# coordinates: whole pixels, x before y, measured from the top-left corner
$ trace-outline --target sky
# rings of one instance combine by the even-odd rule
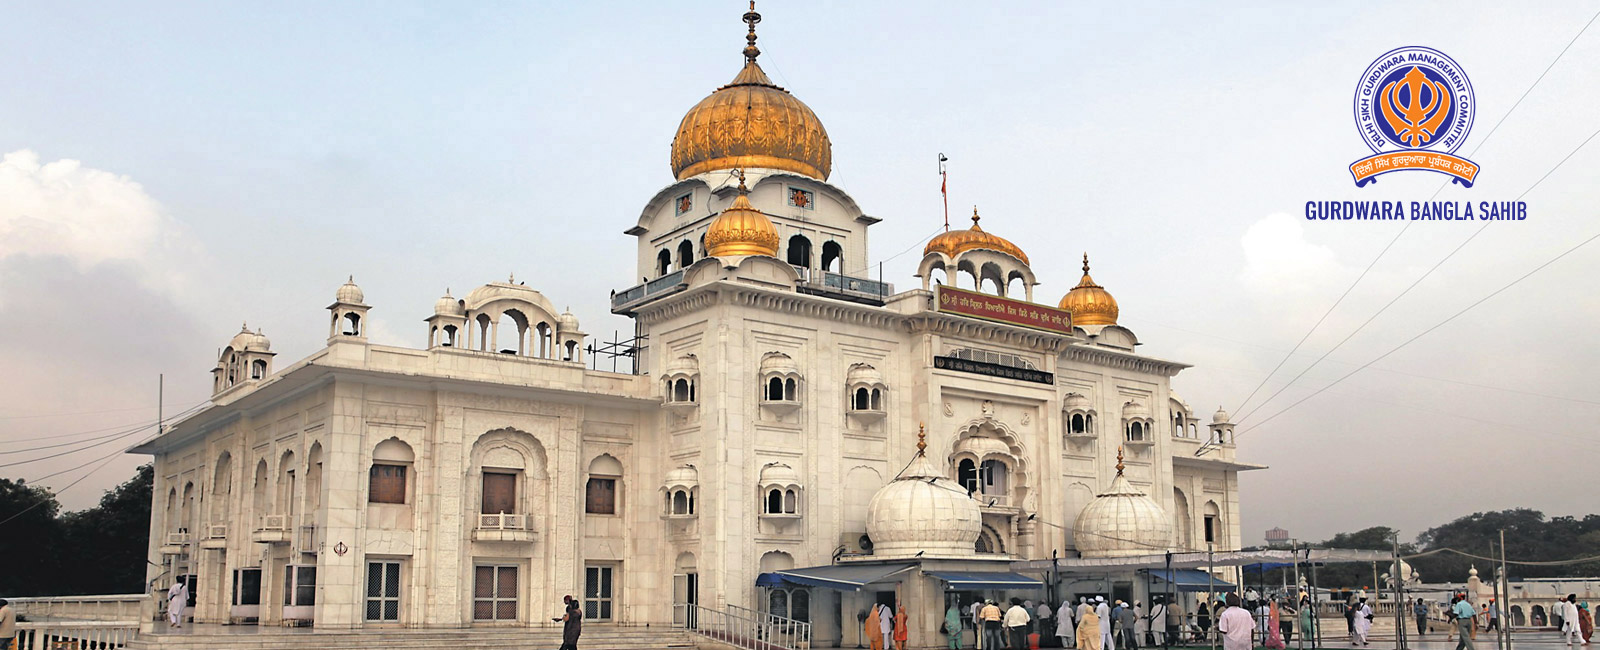
[[[959,218],[978,205],[986,229],[1020,244],[1032,258],[1040,301],[1052,303],[1076,283],[1084,251],[1147,355],[1191,363],[1173,386],[1202,417],[1222,406],[1236,415],[1239,459],[1272,467],[1240,477],[1245,542],[1276,525],[1310,541],[1377,524],[1399,528],[1404,538],[1468,513],[1520,506],[1576,516],[1596,511],[1582,482],[1600,453],[1597,385],[1600,243],[1580,248],[1481,303],[1477,302],[1600,231],[1595,212],[1600,142],[1579,145],[1600,127],[1600,26],[1581,33],[1600,9],[1594,2],[1506,3],[922,3],[761,1],[761,65],[821,117],[834,143],[833,182],[876,218],[870,256],[899,287],[911,288],[919,245],[942,226],[936,155],[948,155],[951,211]],[[22,3],[0,27],[0,281],[0,474],[60,489],[67,509],[88,507],[143,460],[111,453],[135,439],[118,436],[156,418],[158,376],[163,375],[166,416],[205,402],[216,353],[244,323],[265,332],[283,367],[322,347],[332,293],[350,275],[365,289],[375,342],[422,347],[434,299],[516,274],[604,337],[631,324],[608,313],[607,296],[636,279],[632,227],[644,202],[672,180],[667,153],[681,115],[740,69],[742,2],[461,3],[294,2]],[[1378,55],[1404,45],[1426,45],[1452,56],[1472,80],[1479,115],[1460,153],[1483,166],[1475,187],[1446,186],[1438,173],[1395,173],[1357,189],[1346,166],[1368,154],[1350,112],[1357,78]],[[1304,219],[1307,200],[1423,201],[1527,201],[1524,222],[1329,222]],[[1329,384],[1426,331],[1424,335],[1330,388]],[[1283,361],[1248,405],[1240,404]]]

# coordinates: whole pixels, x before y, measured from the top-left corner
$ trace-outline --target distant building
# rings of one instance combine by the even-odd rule
[[[1289,532],[1281,528],[1275,527],[1265,532],[1265,540],[1269,545],[1284,544],[1288,542],[1290,538]]]

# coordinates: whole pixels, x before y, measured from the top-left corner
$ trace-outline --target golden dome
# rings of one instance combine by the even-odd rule
[[[744,66],[732,82],[718,89],[689,110],[680,123],[671,148],[671,166],[678,181],[713,170],[755,168],[778,169],[826,181],[831,171],[831,142],[821,122],[808,106],[771,81],[756,62],[759,51],[754,45],[756,38],[754,26],[760,19],[751,2],[751,10],[743,16],[749,27]]]
[[[1026,254],[1018,247],[1005,239],[982,230],[979,224],[980,217],[974,207],[972,228],[964,230],[947,231],[931,239],[924,248],[924,255],[935,252],[941,252],[952,258],[965,251],[980,249],[1004,253],[1012,256],[1026,264],[1031,264]]]
[[[741,170],[740,177],[739,194],[730,206],[718,215],[710,224],[704,238],[704,244],[710,256],[721,257],[757,255],[776,256],[780,241],[776,227],[770,219],[751,204],[748,198],[748,192]]]
[[[1072,315],[1073,325],[1115,325],[1119,314],[1119,307],[1112,295],[1096,283],[1090,275],[1087,255],[1085,252],[1083,267],[1084,273],[1079,283],[1062,298],[1058,306]]]

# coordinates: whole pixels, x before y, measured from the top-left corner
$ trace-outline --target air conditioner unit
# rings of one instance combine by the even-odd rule
[[[838,554],[843,555],[870,555],[872,551],[872,543],[869,537],[863,532],[849,532],[841,534]]]

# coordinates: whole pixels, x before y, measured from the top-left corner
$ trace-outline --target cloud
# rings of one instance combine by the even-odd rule
[[[177,260],[193,259],[199,250],[140,184],[126,176],[89,167],[72,158],[43,163],[36,152],[24,149],[5,154],[0,160],[0,261],[23,257],[58,257],[68,260],[80,274],[104,265],[114,263],[134,276],[142,286],[171,295],[179,293],[187,282]]]
[[[1345,271],[1330,248],[1307,241],[1302,222],[1285,213],[1276,213],[1267,216],[1248,228],[1240,240],[1246,264],[1240,278],[1247,288],[1269,297],[1300,296],[1315,293],[1317,289],[1330,285],[1329,279],[1341,277]]]

